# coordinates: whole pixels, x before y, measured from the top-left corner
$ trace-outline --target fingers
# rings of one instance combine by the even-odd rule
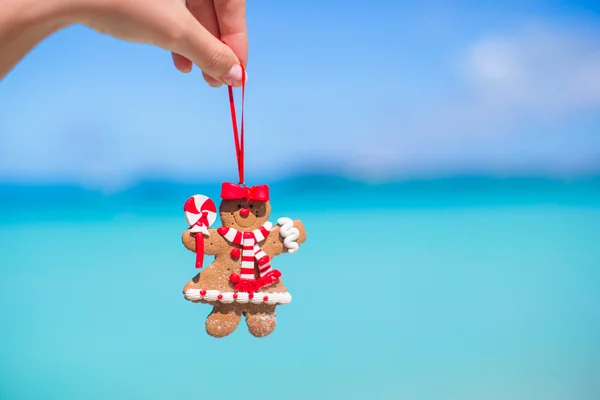
[[[184,73],[188,73],[191,72],[193,63],[188,59],[185,57],[181,55],[176,53],[172,53],[173,62],[176,68],[180,71]]]
[[[243,66],[246,67],[248,56],[248,39],[246,19],[246,7],[245,0],[214,0],[214,8],[215,10],[221,37],[239,58]]]
[[[185,57],[190,60],[195,64],[208,76],[221,83],[236,87],[241,86],[242,74],[242,68],[240,67],[238,58],[229,46],[224,44],[214,36],[193,17],[192,14],[186,11],[182,17],[180,33],[172,40],[171,50]]]
[[[222,84],[221,82],[214,79],[205,73],[203,71],[202,74],[204,79],[211,87],[218,88],[222,86]]]
[[[181,55],[176,53],[172,53],[172,56],[175,67],[180,71],[184,73],[188,73],[191,72],[193,64],[190,60],[185,57]],[[203,76],[206,82],[212,87],[218,88],[222,86],[222,83],[214,79],[205,73],[203,72]]]
[[[246,22],[245,0],[187,0],[187,6],[190,12],[197,21],[211,34],[216,38],[224,40],[240,61],[246,67],[248,55],[248,42]],[[192,62],[187,58],[179,54],[173,53],[173,61],[177,69],[183,72],[189,72],[192,68]],[[203,71],[204,78],[212,87],[220,87],[224,80],[213,77],[208,71]]]
[[[199,21],[201,25],[205,27],[211,34],[217,38],[220,38],[220,32],[214,5],[213,0],[187,0],[187,6],[192,15]],[[221,83],[203,72],[203,76],[206,82],[213,87],[220,87]]]

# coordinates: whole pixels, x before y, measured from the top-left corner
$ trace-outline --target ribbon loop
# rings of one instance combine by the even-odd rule
[[[246,75],[244,67],[241,65],[242,73],[242,83],[241,90],[242,88],[241,108],[241,119],[240,128],[238,132],[237,115],[236,117],[235,103],[232,86],[228,86],[229,100],[231,113],[235,147],[238,166],[239,184],[244,184],[244,112],[245,90],[245,85]]]
[[[251,187],[243,186],[228,182],[222,183],[221,196],[222,200],[231,200],[246,199],[246,201],[267,202],[270,198],[268,185],[259,185]]]

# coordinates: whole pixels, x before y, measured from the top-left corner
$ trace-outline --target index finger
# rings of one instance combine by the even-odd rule
[[[246,68],[248,56],[248,39],[246,19],[246,7],[245,0],[214,0],[214,6],[219,26],[221,39],[229,46],[238,57],[242,65]]]

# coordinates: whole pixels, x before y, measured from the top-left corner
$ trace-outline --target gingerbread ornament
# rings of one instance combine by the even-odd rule
[[[240,183],[223,183],[221,188],[219,212],[221,225],[218,229],[210,228],[216,219],[216,204],[208,197],[201,195],[192,196],[184,203],[184,211],[189,227],[183,232],[182,241],[185,247],[196,254],[196,268],[204,269],[182,288],[185,299],[192,302],[212,305],[212,311],[206,320],[206,330],[209,335],[219,338],[225,337],[235,331],[244,316],[251,335],[258,337],[268,336],[276,327],[276,306],[290,303],[292,298],[281,279],[282,274],[273,263],[274,257],[286,253],[295,253],[306,239],[305,229],[301,221],[288,218],[279,218],[274,225],[270,220],[271,209],[269,188],[266,184],[249,187],[244,184],[243,146],[244,137],[242,108],[241,137],[238,136],[232,87],[229,92]],[[214,261],[203,268],[204,255],[214,256]],[[242,107],[245,87],[242,86]]]

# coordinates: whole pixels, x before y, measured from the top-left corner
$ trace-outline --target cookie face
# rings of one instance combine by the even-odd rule
[[[223,200],[220,206],[220,215],[223,225],[232,228],[244,231],[250,231],[259,228],[268,221],[270,215],[271,207],[269,202],[260,202],[241,200]]]

